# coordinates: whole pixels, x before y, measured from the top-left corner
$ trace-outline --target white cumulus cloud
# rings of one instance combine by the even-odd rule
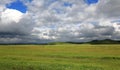
[[[22,13],[19,11],[12,9],[6,9],[5,11],[1,13],[1,20],[3,24],[8,23],[9,23],[13,22],[18,23],[22,17],[23,13]]]

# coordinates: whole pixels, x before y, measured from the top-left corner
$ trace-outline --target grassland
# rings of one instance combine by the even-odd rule
[[[90,45],[85,44],[81,45],[77,44],[63,44],[61,45],[0,45],[0,70],[120,70],[120,45]]]

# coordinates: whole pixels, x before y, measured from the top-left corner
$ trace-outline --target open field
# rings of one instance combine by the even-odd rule
[[[99,45],[79,44],[64,44],[62,45],[0,45],[0,70],[120,70],[120,45]]]

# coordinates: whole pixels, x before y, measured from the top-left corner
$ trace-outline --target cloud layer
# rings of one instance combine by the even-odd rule
[[[27,0],[21,0],[27,7],[28,9],[26,13],[23,13],[14,9],[12,9],[6,8],[6,4],[8,4],[13,2],[16,0],[2,0],[4,1],[0,2],[0,43],[43,43],[48,42],[61,41],[81,42],[94,40],[99,39],[97,40],[104,39],[109,39],[120,40],[120,12],[120,1],[116,0],[99,0],[99,2],[97,3],[91,4],[89,5],[82,0],[33,0],[30,2]]]

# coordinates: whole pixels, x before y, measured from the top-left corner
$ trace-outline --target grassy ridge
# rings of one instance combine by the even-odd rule
[[[81,45],[77,44],[63,44],[61,45],[1,45],[0,48],[0,70],[119,70],[120,68],[120,45],[93,45],[85,44]]]

